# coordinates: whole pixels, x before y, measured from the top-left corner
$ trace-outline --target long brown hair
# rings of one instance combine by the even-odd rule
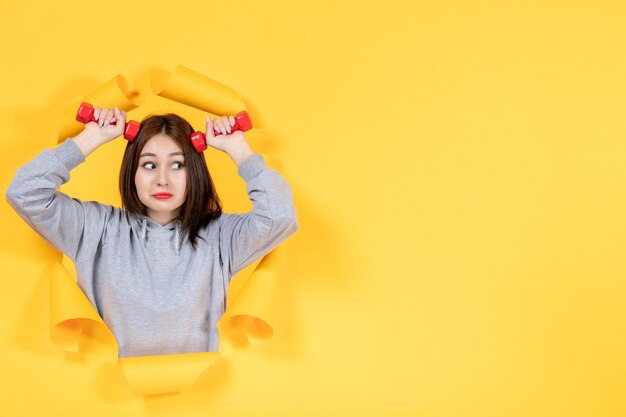
[[[181,222],[181,230],[187,233],[190,242],[195,250],[199,230],[222,213],[221,203],[217,194],[203,154],[195,151],[190,140],[190,136],[194,130],[190,123],[176,114],[166,114],[162,115],[150,115],[143,120],[138,134],[133,142],[128,142],[122,161],[120,172],[119,183],[122,205],[129,213],[147,215],[146,207],[139,199],[134,180],[141,152],[146,143],[158,133],[166,135],[179,145],[184,154],[187,177],[187,187],[185,201],[181,207],[178,218]]]

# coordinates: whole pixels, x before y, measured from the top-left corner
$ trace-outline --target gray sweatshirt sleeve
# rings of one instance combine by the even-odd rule
[[[55,190],[70,179],[70,171],[85,160],[84,156],[72,140],[68,139],[53,150],[46,149],[18,170],[6,192],[6,199],[18,214],[39,234],[56,248],[76,262],[80,262],[80,258],[93,255],[94,243],[91,236],[101,236],[109,210],[103,205],[93,202],[82,202]],[[88,230],[89,236],[85,236]]]
[[[291,190],[289,186],[278,172],[268,168],[262,156],[258,154],[254,154],[241,164],[238,169],[239,175],[247,182],[247,191],[253,206],[252,211],[244,214],[224,214],[219,218],[220,224],[220,251],[221,257],[231,276],[238,272],[272,250],[298,230],[297,214],[293,202]]]

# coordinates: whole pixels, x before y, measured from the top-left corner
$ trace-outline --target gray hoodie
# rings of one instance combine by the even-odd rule
[[[7,200],[20,216],[44,238],[73,261],[76,267],[78,284],[114,334],[119,344],[119,357],[210,351],[218,351],[219,338],[216,326],[226,307],[226,292],[231,278],[239,271],[272,250],[297,230],[298,226],[290,188],[279,173],[267,167],[261,155],[255,154],[239,165],[238,173],[247,182],[247,191],[254,208],[246,214],[223,214],[200,231],[197,248],[193,249],[176,220],[164,226],[143,215],[127,214],[123,209],[94,202],[82,202],[55,190],[69,179],[71,170],[86,159],[72,140],[67,140],[53,150],[45,150],[18,170],[6,194]]]

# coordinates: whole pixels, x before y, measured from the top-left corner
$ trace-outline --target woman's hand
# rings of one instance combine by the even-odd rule
[[[235,123],[235,119],[233,116],[216,118],[212,120],[207,115],[206,120],[206,139],[207,145],[219,150],[226,152],[238,166],[250,156],[253,154],[253,153],[245,138],[244,132],[240,131],[236,131],[232,132],[231,128]],[[215,137],[214,130],[223,133]]]
[[[86,157],[94,151],[100,146],[116,138],[124,133],[126,121],[126,112],[121,112],[117,107],[113,110],[106,108],[95,107],[94,112],[94,117],[98,122],[88,122],[82,132],[72,139],[74,141],[85,157]],[[116,125],[112,125],[113,121]]]
[[[85,125],[84,131],[98,139],[102,144],[110,141],[122,135],[125,127],[127,113],[120,111],[116,106],[115,109],[96,107],[94,109],[94,117],[97,122],[90,122]]]

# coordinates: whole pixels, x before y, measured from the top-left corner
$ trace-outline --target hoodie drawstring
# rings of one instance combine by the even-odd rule
[[[176,222],[175,225],[176,230],[175,247],[175,251],[176,255],[180,255],[180,249],[182,237],[181,230],[180,232],[179,222]]]
[[[142,239],[144,243],[144,248],[147,244],[147,218],[143,218],[142,222],[141,233],[141,239]]]
[[[182,243],[183,234],[180,228],[180,221],[175,221],[174,226],[176,230],[174,241],[174,250],[176,255],[179,257]],[[147,242],[148,218],[144,217],[141,221],[140,237],[143,242],[144,247],[147,247]]]

